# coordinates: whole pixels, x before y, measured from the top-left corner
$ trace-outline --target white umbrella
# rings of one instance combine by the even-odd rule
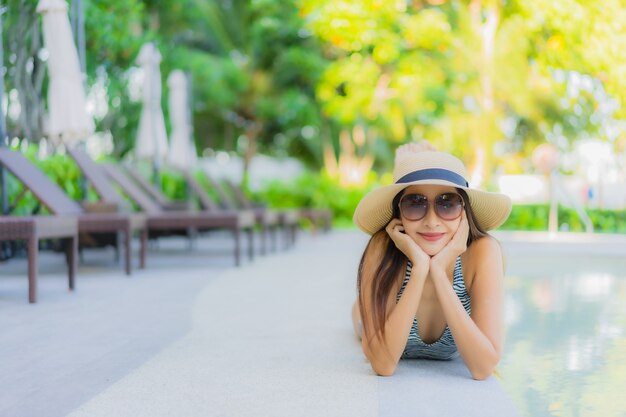
[[[169,112],[172,129],[170,140],[170,149],[168,157],[168,161],[171,166],[184,170],[189,170],[196,164],[197,160],[195,145],[191,136],[192,130],[190,120],[187,79],[184,72],[180,70],[173,70],[168,78],[169,96]]]
[[[142,48],[137,59],[137,61],[143,70],[143,76],[142,95],[143,105],[141,113],[135,150],[136,156],[140,158],[152,159],[156,163],[163,161],[167,152],[167,136],[161,104],[161,76],[160,69],[161,55],[153,43],[146,43]]]
[[[48,53],[47,63],[49,76],[48,97],[48,114],[47,132],[50,138],[70,145],[90,135],[94,130],[94,124],[92,118],[87,114],[83,75],[81,72],[76,47],[74,43],[67,13],[67,3],[63,0],[40,0],[37,7],[37,12],[42,14],[43,20],[43,34],[45,47]]]

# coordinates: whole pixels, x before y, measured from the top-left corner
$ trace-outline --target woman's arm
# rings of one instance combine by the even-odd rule
[[[371,302],[372,292],[372,283],[384,252],[384,248],[379,245],[366,252],[363,266],[361,288],[364,304],[361,313],[362,321],[368,325],[363,326],[362,347],[364,353],[370,362],[373,369],[378,375],[389,376],[394,373],[405,346],[421,298],[424,285],[428,273],[429,257],[419,249],[415,252],[410,242],[403,238],[411,239],[403,234],[402,227],[392,221],[386,230],[403,253],[409,253],[413,265],[408,283],[398,303],[395,302],[395,294],[390,294],[387,310],[387,318],[384,324],[385,333],[383,338],[374,334],[373,306]]]
[[[468,253],[475,266],[475,272],[471,287],[470,295],[472,310],[471,318],[467,313],[445,274],[440,268],[431,268],[431,276],[435,284],[436,291],[449,327],[451,331],[460,354],[475,380],[485,379],[491,375],[501,356],[502,340],[503,290],[503,268],[501,248],[494,238],[488,236],[473,242]]]

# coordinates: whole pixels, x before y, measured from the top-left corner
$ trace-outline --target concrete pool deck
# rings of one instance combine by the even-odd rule
[[[41,262],[39,302],[33,306],[26,303],[25,261],[17,259],[0,265],[0,325],[2,332],[0,347],[0,416],[62,416],[359,416],[515,416],[519,415],[495,377],[479,382],[473,381],[462,362],[404,361],[391,379],[374,376],[351,329],[350,308],[355,296],[355,271],[367,237],[356,231],[335,231],[327,235],[302,234],[296,248],[262,257],[235,269],[228,251],[220,247],[232,244],[225,235],[201,238],[195,250],[187,251],[185,242],[174,240],[150,250],[147,269],[136,272],[128,279],[110,259],[110,253],[86,253],[87,263],[79,267],[76,293],[67,294],[65,270],[60,255],[43,254]],[[607,236],[597,241],[580,241],[584,236],[560,236],[550,244],[547,236],[497,232],[508,256],[537,253],[558,254],[565,250],[589,254],[626,253],[626,238]]]

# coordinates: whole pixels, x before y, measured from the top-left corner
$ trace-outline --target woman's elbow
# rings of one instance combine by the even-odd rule
[[[397,367],[397,364],[390,363],[382,364],[376,364],[372,362],[371,361],[371,365],[374,372],[379,376],[388,377],[393,375],[394,374]]]
[[[480,381],[484,380],[490,377],[493,373],[499,361],[499,355],[498,355],[490,360],[473,367],[469,369],[473,379]]]
[[[491,371],[479,370],[472,370],[470,371],[473,379],[478,381],[482,381],[485,380],[491,376],[493,372],[493,368]]]
[[[390,358],[388,359],[377,357],[373,357],[366,354],[371,366],[372,370],[379,376],[392,376],[395,372],[398,363]]]

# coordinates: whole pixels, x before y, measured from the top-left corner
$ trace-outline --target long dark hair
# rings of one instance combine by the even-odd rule
[[[371,297],[370,302],[374,328],[369,330],[368,321],[361,318],[363,329],[362,335],[369,334],[384,340],[385,330],[384,325],[387,319],[387,303],[396,282],[403,276],[408,260],[406,256],[398,249],[384,227],[372,235],[365,249],[360,261],[357,276],[358,301],[361,315],[363,315],[365,302],[362,289],[362,275],[366,256],[375,248],[384,249],[383,253],[371,283]],[[467,247],[473,242],[487,235],[487,234],[477,222],[471,208],[469,197],[463,189],[456,189],[463,199],[469,228]],[[400,218],[399,202],[406,189],[398,193],[392,201],[392,218]]]

